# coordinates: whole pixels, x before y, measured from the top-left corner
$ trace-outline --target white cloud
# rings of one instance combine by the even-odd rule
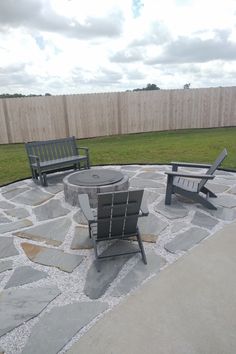
[[[185,82],[191,82],[191,87],[235,85],[236,59],[236,0],[98,0],[0,0],[0,92],[9,93],[14,92],[43,94],[48,91],[54,94],[126,90],[145,86],[149,83],[154,83],[161,88],[182,88]]]

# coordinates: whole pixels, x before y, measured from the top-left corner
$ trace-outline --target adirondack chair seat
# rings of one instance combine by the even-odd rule
[[[211,191],[206,187],[206,183],[210,180],[214,179],[214,174],[217,169],[221,164],[227,155],[227,151],[225,148],[220,154],[212,165],[196,164],[192,163],[178,162],[172,162],[172,171],[166,172],[167,176],[167,183],[165,201],[165,205],[171,205],[171,200],[172,194],[179,194],[183,196],[196,202],[200,203],[207,208],[215,210],[218,209],[209,201],[209,197],[216,198],[217,196]],[[179,167],[206,168],[208,169],[205,174],[193,174],[185,173],[178,171]],[[205,196],[200,195],[204,194]]]
[[[67,138],[53,140],[28,142],[24,145],[26,149],[32,174],[32,178],[36,183],[39,177],[40,182],[42,186],[47,186],[47,174],[52,172],[64,170],[74,168],[74,169],[81,168],[90,168],[89,157],[89,152],[87,147],[77,147],[76,141],[75,137],[71,137]],[[83,150],[83,154],[79,153]]]
[[[186,178],[177,176],[173,178],[173,186],[180,187],[178,188],[183,188],[187,191],[194,192],[198,192],[199,185],[200,179],[196,179],[192,180],[190,178]]]
[[[97,270],[100,271],[100,266],[99,261],[105,258],[111,258],[133,253],[141,253],[144,264],[147,263],[144,249],[138,227],[137,223],[139,217],[148,216],[148,211],[145,205],[141,205],[144,190],[133,190],[129,191],[123,191],[98,194],[98,206],[95,213],[90,207],[88,194],[83,194],[79,195],[79,204],[84,215],[88,222],[89,230],[89,234],[93,241]],[[139,249],[133,251],[129,250],[127,252],[103,256],[99,255],[97,245],[100,241],[127,240],[134,237],[138,240]]]

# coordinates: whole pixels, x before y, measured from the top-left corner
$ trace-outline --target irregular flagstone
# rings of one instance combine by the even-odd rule
[[[54,185],[50,185],[44,188],[45,192],[50,192],[48,193],[56,194],[62,191],[63,191],[63,184],[58,184]]]
[[[47,272],[39,271],[29,266],[21,266],[23,267],[19,267],[15,270],[5,286],[5,289],[13,287],[19,286],[37,281],[48,276]]]
[[[11,270],[13,266],[13,261],[9,260],[5,261],[4,261],[0,263],[0,273],[1,273],[7,270]]]
[[[36,316],[56,297],[61,293],[56,287],[36,288],[26,289],[20,288],[4,290],[1,292],[0,301],[0,336],[1,336]]]
[[[234,187],[228,190],[227,193],[236,194],[236,186],[234,186]]]
[[[27,192],[26,192],[22,195],[20,195],[12,199],[12,202],[15,202],[28,205],[35,206],[39,205],[43,203],[53,197],[53,195],[45,192],[39,189],[34,189]]]
[[[208,188],[214,193],[216,193],[216,194],[225,192],[226,190],[230,188],[230,187],[226,185],[220,184],[209,182],[208,182],[206,186]]]
[[[233,180],[233,176],[231,179],[227,178],[218,178],[218,176],[215,180],[215,182],[220,184],[225,185],[231,187],[229,186],[234,186],[236,183],[235,177]]]
[[[0,346],[0,354],[4,354],[5,352]]]
[[[4,212],[6,213],[6,214],[16,218],[21,219],[26,217],[30,215],[28,211],[24,208],[13,208],[15,209],[10,209]]]
[[[187,226],[187,223],[181,221],[177,221],[176,223],[175,221],[171,228],[171,233],[176,233],[183,229],[184,228],[188,227]]]
[[[170,205],[165,205],[164,200],[163,200],[156,205],[154,209],[155,209],[156,212],[161,214],[168,218],[169,219],[174,219],[183,218],[187,216],[189,212],[190,211],[186,208],[174,198],[173,199]]]
[[[136,171],[138,171],[140,168],[140,166],[136,165],[125,165],[121,167],[121,170]]]
[[[160,195],[161,194],[152,191],[144,190],[143,198],[143,202],[147,207],[150,203],[151,204],[157,200]]]
[[[18,251],[14,245],[13,238],[11,237],[0,237],[0,259],[3,258],[14,256],[19,254],[19,252]]]
[[[6,223],[11,222],[11,220],[3,215],[4,214],[0,214],[0,223]]]
[[[218,221],[218,220],[211,217],[199,211],[196,211],[192,220],[192,224],[210,229],[214,228],[217,225]]]
[[[28,190],[30,189],[27,187],[22,187],[20,188],[15,188],[6,192],[3,193],[3,196],[7,199],[11,199],[22,193],[27,191]]]
[[[146,179],[157,180],[155,181],[166,178],[164,174],[148,171],[150,172],[142,172],[136,175],[137,178],[141,178]]]
[[[148,213],[150,214],[146,217],[140,217],[138,221],[138,224],[140,232],[142,236],[142,240],[144,235],[154,235],[156,236],[160,234],[168,225],[169,224],[165,221],[161,220],[161,218],[151,213]]]
[[[131,187],[144,188],[160,188],[165,187],[164,183],[159,183],[159,182],[147,179],[133,177],[130,181],[130,185]]]
[[[3,187],[2,188],[2,192],[6,192],[17,188],[18,187],[23,187],[28,185],[24,182],[26,181],[17,181],[19,182],[12,183]]]
[[[68,218],[61,218],[61,219],[50,221],[25,230],[14,233],[16,236],[37,241],[43,241],[50,245],[57,246],[61,245],[62,244],[69,229],[71,225],[71,220]]]
[[[42,205],[35,208],[34,207],[34,212],[36,216],[39,221],[55,218],[66,215],[70,212],[70,210],[63,207],[60,200],[50,200],[50,201]]]
[[[33,262],[41,264],[47,266],[53,266],[63,271],[67,272],[71,272],[81,263],[84,258],[83,256],[65,253],[61,250],[50,248],[45,247],[27,243],[22,243],[21,245],[25,253],[29,259]]]
[[[188,230],[184,232],[179,234],[172,240],[164,246],[166,250],[172,253],[174,253],[177,251],[186,251],[188,250],[198,243],[207,236],[209,235],[209,232],[203,229],[195,227],[193,227]]]
[[[236,210],[232,208],[224,208],[219,206],[218,205],[217,210],[213,210],[205,209],[206,212],[210,214],[214,217],[223,220],[228,221],[232,221],[236,219]]]
[[[13,231],[27,227],[32,226],[33,224],[31,221],[27,219],[23,219],[23,220],[13,222],[1,225],[0,226],[0,234],[1,234]]]
[[[215,204],[228,208],[231,208],[236,207],[236,198],[234,196],[228,195],[220,195],[222,196],[218,196],[218,198],[215,198]]]
[[[75,334],[101,313],[105,311],[108,307],[106,303],[96,301],[92,302],[86,302],[76,303],[54,308],[49,312],[44,315],[34,327],[27,343],[22,352],[22,354],[30,354],[28,353],[40,354],[44,353],[51,354],[56,354],[70,341]]]
[[[81,210],[80,208],[74,215],[73,217],[74,221],[78,223],[78,224],[87,225],[88,223],[84,215]]]
[[[133,255],[122,256],[111,258],[107,258],[109,259],[103,261],[99,261],[100,263],[100,272],[98,272],[95,266],[94,261],[93,263],[88,271],[85,285],[84,289],[84,293],[91,299],[97,299],[103,295],[106,291],[109,286],[116,277],[124,265]],[[134,245],[127,241],[119,241],[114,244],[106,249],[102,254],[102,256],[110,255],[116,253],[122,253],[132,251],[138,248],[134,246]]]
[[[15,208],[15,205],[6,201],[0,201],[0,208],[5,209],[10,209]]]
[[[166,262],[162,257],[158,255],[154,252],[150,252],[152,253],[147,254],[147,265],[144,265],[143,261],[139,260],[137,264],[133,267],[127,275],[120,281],[111,294],[113,296],[120,297],[118,296],[124,295],[130,292],[131,290],[139,285],[152,274],[155,273],[159,272],[161,267],[163,267]]]
[[[71,245],[71,249],[89,249],[93,248],[93,243],[90,237],[89,236],[89,232],[88,228],[76,226],[75,229],[74,233],[74,237]]]

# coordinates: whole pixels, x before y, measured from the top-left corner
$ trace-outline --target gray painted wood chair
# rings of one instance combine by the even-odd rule
[[[207,208],[215,210],[218,209],[207,199],[210,197],[216,198],[217,196],[205,186],[208,180],[214,179],[214,173],[226,157],[227,155],[227,151],[225,148],[220,154],[212,165],[177,162],[172,162],[172,172],[166,172],[167,176],[167,182],[165,202],[166,206],[171,204],[171,198],[172,194],[176,193],[181,195],[196,202],[200,203]],[[208,168],[205,174],[198,174],[182,173],[178,171],[178,167],[204,168]],[[200,193],[204,194],[206,196],[202,196]]]
[[[87,194],[83,194],[79,195],[79,201],[82,211],[88,222],[90,236],[93,241],[97,270],[100,271],[100,266],[98,261],[102,259],[117,256],[134,253],[141,253],[144,264],[147,264],[146,257],[139,230],[137,224],[139,216],[140,217],[149,215],[146,207],[141,204],[144,190],[132,190],[130,191],[124,191],[98,194],[98,200],[97,215],[95,217],[89,204],[89,199]],[[128,251],[125,253],[114,254],[106,256],[102,256],[98,254],[97,244],[102,241],[118,240],[127,240],[131,238],[135,237],[138,241],[139,249],[133,251]]]

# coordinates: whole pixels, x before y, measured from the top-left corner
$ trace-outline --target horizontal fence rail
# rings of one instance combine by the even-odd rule
[[[19,143],[30,141],[54,139],[72,136],[79,138],[84,138],[122,134],[194,128],[206,128],[236,126],[236,87],[221,87],[215,88],[177,90],[166,90],[87,94],[72,95],[0,99],[0,144]]]

